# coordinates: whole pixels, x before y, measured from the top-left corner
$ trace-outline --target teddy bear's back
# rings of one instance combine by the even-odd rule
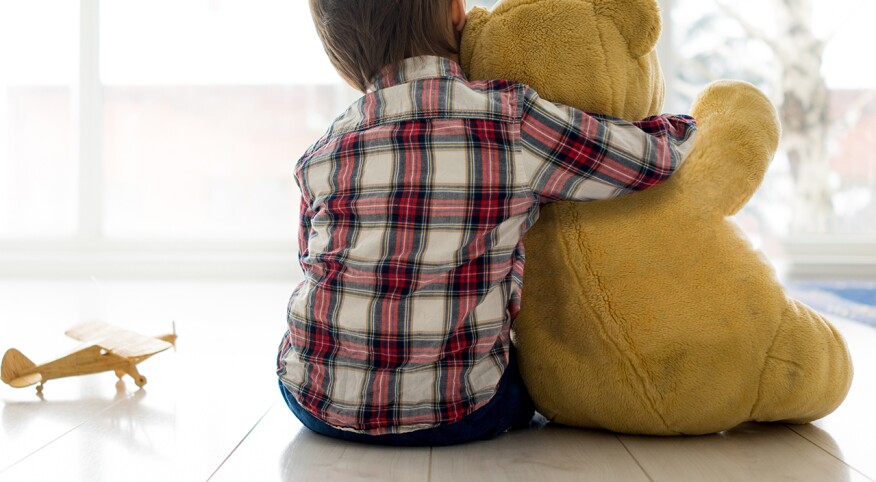
[[[692,414],[689,410],[669,410],[665,407],[712,405],[714,412],[698,411],[704,421],[722,425],[730,418],[747,416],[757,397],[759,373],[787,302],[772,270],[729,221],[717,224],[686,213],[669,199],[677,194],[671,183],[631,197],[603,203],[558,203],[543,210],[541,219],[524,242],[528,246],[523,310],[516,324],[518,343],[550,344],[549,340],[528,338],[556,335],[557,344],[588,347],[601,355],[582,357],[573,352],[559,365],[576,366],[601,379],[611,372],[623,397],[639,396],[643,411],[669,418],[674,413]],[[667,427],[685,425],[691,421],[666,420]],[[560,279],[565,282],[542,284],[535,281]],[[626,247],[623,256],[617,255],[617,245]],[[751,251],[753,256],[737,256],[741,250]],[[561,398],[576,401],[578,396]],[[725,406],[714,407],[717,400]]]
[[[524,376],[542,411],[563,423],[604,428],[622,432],[663,434],[716,432],[756,418],[765,406],[759,399],[773,397],[762,389],[766,377],[771,386],[782,386],[795,377],[813,377],[788,364],[765,370],[772,351],[821,350],[809,338],[825,339],[838,360],[847,360],[844,343],[823,318],[785,295],[772,267],[729,218],[716,222],[711,214],[690,212],[681,201],[684,191],[679,177],[649,191],[603,203],[558,203],[545,208],[538,223],[525,239],[528,248],[522,311],[515,325]],[[812,359],[819,380],[832,378],[830,396],[836,400],[811,403],[799,409],[813,419],[838,406],[847,390],[850,373],[841,363],[825,367],[820,359]],[[560,386],[538,382],[548,372],[568,373],[577,383]],[[551,351],[551,356],[528,356],[527,346]],[[581,387],[600,387],[584,394]],[[617,246],[624,246],[624,255],[618,255]]]

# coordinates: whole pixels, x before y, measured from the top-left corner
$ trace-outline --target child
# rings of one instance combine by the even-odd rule
[[[508,81],[468,82],[457,62],[458,39],[465,25],[466,0],[309,0],[314,19],[328,55],[342,77],[367,94],[334,122],[327,134],[306,152],[296,165],[296,179],[302,191],[299,259],[306,278],[294,291],[288,309],[289,327],[277,357],[281,391],[292,412],[312,431],[346,440],[391,445],[447,445],[494,437],[511,428],[527,426],[535,410],[520,377],[511,345],[511,324],[519,310],[524,261],[523,234],[536,222],[540,205],[559,200],[586,201],[613,198],[663,182],[677,169],[692,146],[694,120],[684,116],[662,116],[635,123],[594,116],[544,101],[528,86]]]

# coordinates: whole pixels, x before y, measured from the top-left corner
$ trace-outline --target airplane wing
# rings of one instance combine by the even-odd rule
[[[92,343],[116,355],[129,358],[141,357],[155,354],[171,348],[173,345],[165,341],[96,321],[79,324],[68,330],[65,334],[74,339],[88,343]]]

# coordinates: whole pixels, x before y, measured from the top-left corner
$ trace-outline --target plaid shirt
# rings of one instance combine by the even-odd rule
[[[336,120],[326,135],[308,150],[296,165],[296,179],[302,192],[299,259],[306,278],[293,292],[288,309],[288,329],[278,356],[278,375],[302,407],[319,419],[339,429],[373,435],[408,432],[457,421],[490,401],[509,360],[511,322],[519,311],[524,263],[523,235],[538,219],[539,205],[558,200],[593,200],[613,198],[652,186],[668,178],[688,154],[695,131],[695,120],[685,116],[662,116],[635,123],[585,113],[544,101],[528,86],[508,81],[468,82],[456,62],[436,57],[419,57],[382,70],[373,89]]]

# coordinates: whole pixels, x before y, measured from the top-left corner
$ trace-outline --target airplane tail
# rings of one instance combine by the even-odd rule
[[[20,388],[39,383],[42,379],[41,374],[32,372],[37,366],[29,359],[16,349],[9,349],[4,356],[0,370],[0,380],[5,383],[14,387]]]

